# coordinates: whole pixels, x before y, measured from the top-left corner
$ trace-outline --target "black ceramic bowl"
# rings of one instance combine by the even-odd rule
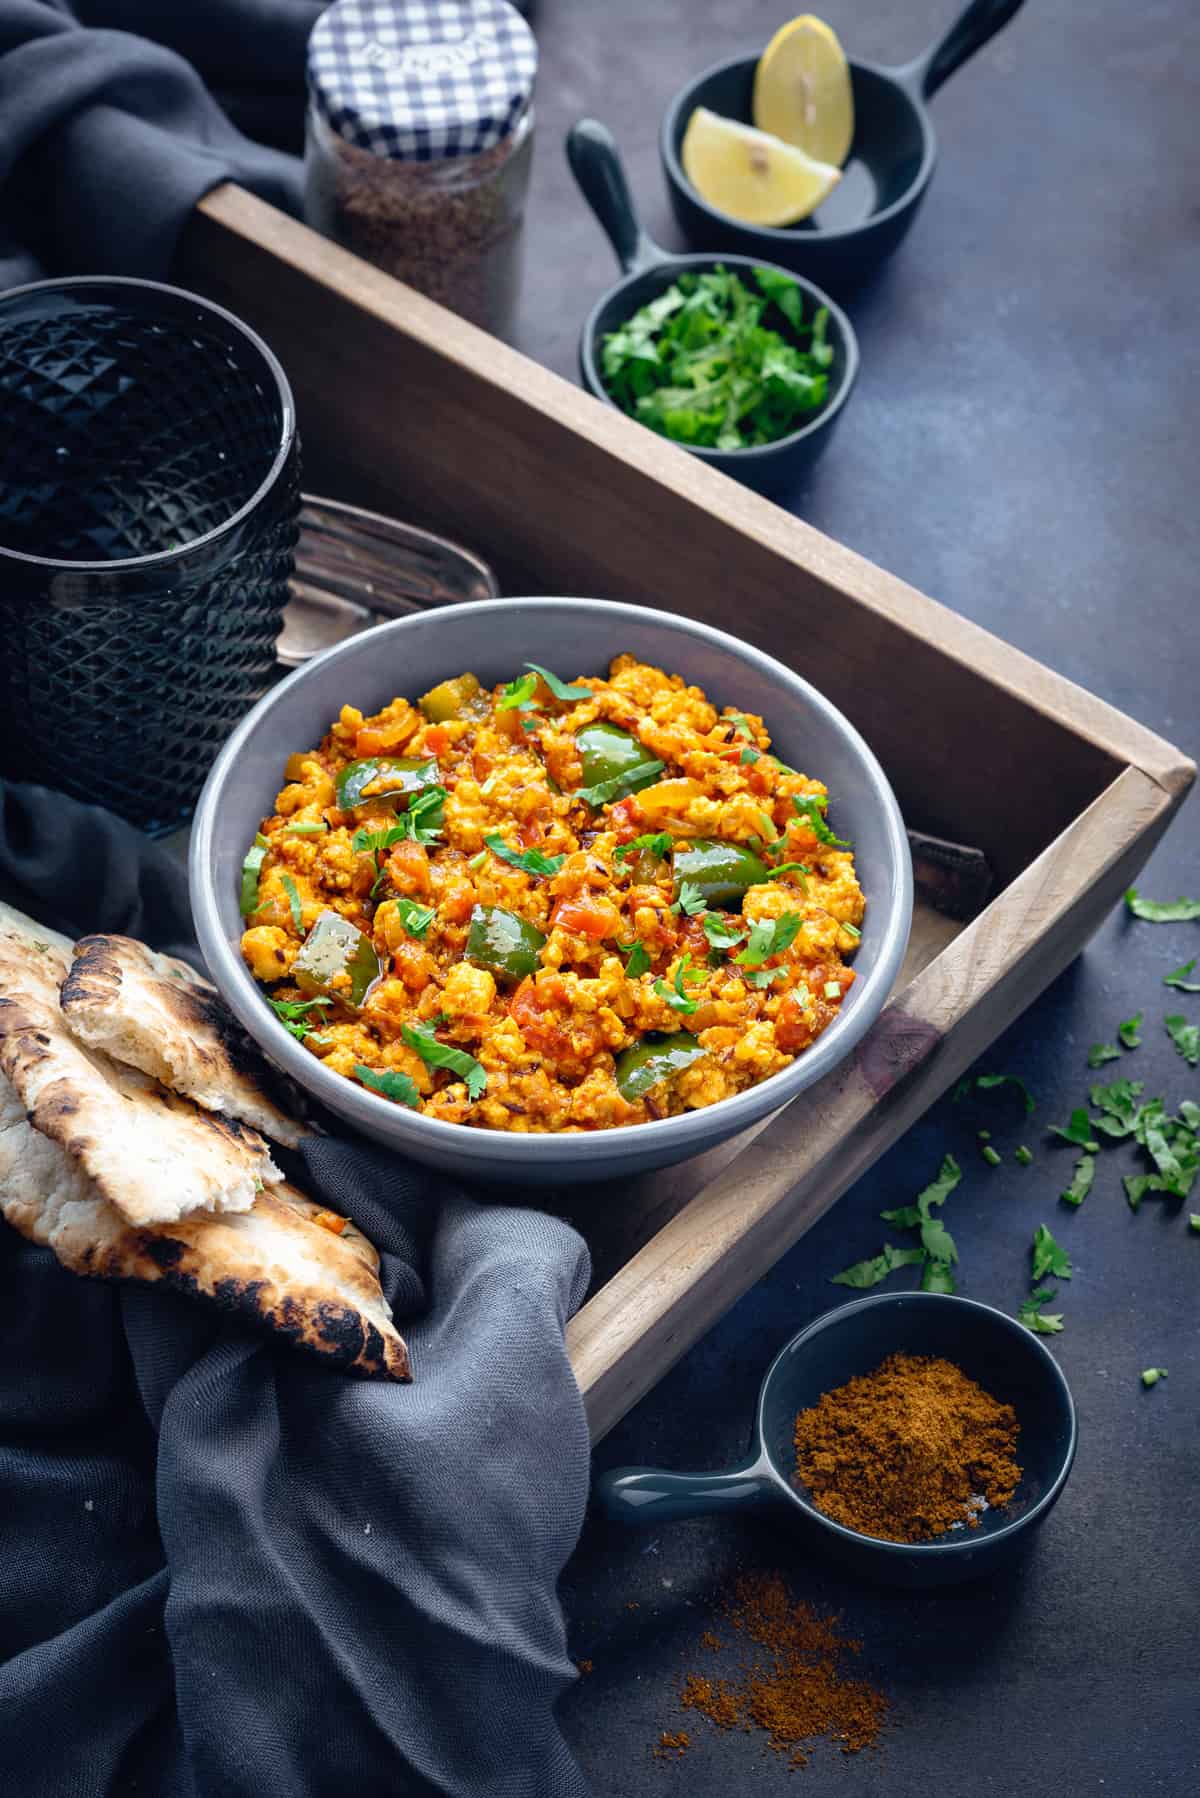
[[[683,172],[680,146],[696,106],[751,125],[753,84],[760,55],[743,56],[716,64],[687,84],[668,106],[661,126],[660,153],[674,213],[689,242],[703,250],[724,250],[769,260],[811,278],[833,293],[848,292],[892,254],[911,226],[928,189],[937,158],[937,141],[926,103],[939,87],[1013,17],[1023,0],[972,0],[936,43],[906,66],[887,68],[850,61],[856,127],[840,184],[812,217],[788,228],[748,226],[705,202]]]
[[[581,189],[617,252],[625,277],[599,299],[582,328],[579,354],[582,383],[598,398],[615,407],[600,373],[603,338],[620,327],[637,311],[672,285],[683,272],[706,272],[721,264],[753,284],[753,268],[764,266],[764,258],[729,255],[673,256],[654,243],[640,226],[614,140],[606,127],[593,120],[582,120],[568,133],[568,159]],[[859,360],[857,341],[848,317],[818,286],[788,270],[781,270],[801,288],[804,318],[811,320],[819,307],[828,311],[827,341],[834,352],[825,403],[798,429],[772,443],[729,451],[680,444],[696,458],[767,495],[790,489],[827,447],[856,380]]]
[[[1061,1494],[1073,1462],[1076,1444],[1075,1410],[1066,1380],[1046,1345],[1013,1318],[984,1304],[958,1297],[920,1293],[893,1293],[862,1299],[827,1313],[786,1344],[763,1380],[751,1453],[739,1468],[715,1473],[673,1473],[651,1468],[621,1468],[599,1479],[595,1497],[609,1516],[645,1526],[704,1512],[773,1503],[786,1505],[812,1549],[833,1556],[863,1576],[906,1587],[935,1587],[987,1575],[1025,1548]],[[1016,1453],[1023,1475],[1013,1500],[1003,1509],[985,1511],[975,1529],[964,1527],[928,1543],[906,1544],[860,1534],[825,1516],[793,1482],[795,1415],[853,1377],[870,1373],[892,1353],[903,1352],[949,1359],[1000,1401],[1013,1405],[1020,1429]]]

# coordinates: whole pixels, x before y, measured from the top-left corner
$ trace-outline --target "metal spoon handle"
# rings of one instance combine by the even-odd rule
[[[609,1519],[638,1527],[714,1512],[760,1504],[771,1496],[771,1487],[760,1460],[723,1472],[674,1472],[648,1467],[621,1467],[598,1477],[593,1493],[598,1506]]]
[[[594,119],[581,119],[569,131],[566,145],[568,162],[579,188],[611,242],[624,273],[632,274],[667,260],[665,254],[641,227],[615,140],[606,126]]]
[[[979,51],[1020,9],[1025,0],[972,0],[970,4],[936,43],[912,62],[892,72],[903,84],[923,98],[930,98],[960,66]]]

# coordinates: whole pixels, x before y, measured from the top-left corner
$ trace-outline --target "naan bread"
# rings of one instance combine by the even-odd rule
[[[101,1195],[134,1225],[174,1222],[196,1211],[249,1211],[259,1188],[283,1178],[260,1135],[235,1121],[200,1109],[148,1078],[76,1043],[67,1030],[58,1004],[59,989],[68,974],[68,961],[59,944],[35,925],[27,932],[0,922],[0,1066],[36,1129],[62,1146],[95,1183]]]
[[[13,1086],[0,1078],[0,1214],[28,1240],[51,1249],[65,1268],[84,1276],[165,1284],[261,1324],[337,1366],[362,1374],[410,1379],[407,1349],[393,1322],[378,1280],[379,1258],[372,1244],[350,1223],[340,1236],[312,1221],[321,1208],[287,1183],[265,1189],[246,1213],[219,1216],[197,1215],[179,1223],[143,1229],[131,1226],[59,1145],[30,1127]]]
[[[185,964],[124,936],[92,935],[75,944],[75,959],[61,991],[61,1010],[73,1035],[81,1042],[150,1075],[210,1111],[224,1113],[293,1148],[307,1132],[294,1118],[304,1109],[299,1089],[273,1070],[213,988]]]

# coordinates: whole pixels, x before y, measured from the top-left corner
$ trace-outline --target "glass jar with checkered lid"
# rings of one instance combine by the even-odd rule
[[[320,16],[309,41],[305,218],[316,230],[494,333],[507,331],[515,313],[521,274],[522,228],[532,153],[537,45],[529,26],[508,0],[337,0]]]

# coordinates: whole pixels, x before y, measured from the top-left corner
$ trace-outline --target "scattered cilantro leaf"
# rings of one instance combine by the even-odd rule
[[[1185,1099],[1179,1105],[1180,1118],[1185,1126],[1194,1132],[1200,1131],[1200,1103]]]
[[[1034,1234],[1032,1246],[1032,1279],[1035,1284],[1047,1276],[1060,1279],[1072,1278],[1072,1265],[1069,1255],[1056,1240],[1047,1226],[1039,1225]]]
[[[905,1229],[918,1227],[923,1220],[921,1213],[914,1204],[881,1211],[879,1215],[883,1221],[890,1223],[895,1227]]]
[[[627,796],[656,781],[666,766],[661,760],[649,760],[590,787],[578,789],[574,796],[581,799],[593,809],[599,809],[605,805]]]
[[[840,1284],[859,1290],[866,1289],[878,1284],[899,1267],[923,1263],[926,1258],[924,1250],[920,1248],[897,1248],[886,1242],[880,1254],[852,1265],[831,1278],[831,1283]]]
[[[705,910],[706,902],[698,886],[685,880],[681,885],[678,898],[670,909],[674,912],[681,912],[689,916],[696,916]]]
[[[925,1292],[952,1294],[956,1292],[956,1283],[950,1263],[934,1259],[927,1256],[923,1263],[920,1289]]]
[[[1014,1158],[1021,1166],[1029,1166],[1032,1162],[1034,1158],[1032,1153],[1026,1145],[1019,1145],[1014,1152]]]
[[[614,850],[614,860],[622,861],[643,850],[660,859],[666,859],[670,854],[673,847],[673,838],[669,832],[642,834]]]
[[[664,436],[701,447],[735,449],[773,442],[793,431],[826,402],[832,349],[827,340],[828,311],[818,308],[807,320],[799,284],[778,270],[755,269],[753,282],[719,264],[703,273],[686,273],[601,341],[601,367],[606,388],[617,406]]]
[[[1091,1122],[1087,1110],[1081,1107],[1072,1111],[1068,1125],[1064,1127],[1055,1125],[1048,1126],[1048,1133],[1084,1149],[1093,1154],[1098,1151],[1098,1144],[1093,1140]]]
[[[716,949],[727,949],[735,946],[746,938],[746,927],[741,923],[734,923],[717,914],[708,913],[703,920],[703,928],[708,941]]]
[[[672,988],[667,986],[661,977],[655,979],[653,991],[673,1009],[689,1015],[693,1014],[698,1008],[698,1001],[689,998],[685,990],[686,980],[703,978],[703,971],[692,967],[690,953],[684,953],[677,965]]]
[[[1092,1043],[1088,1053],[1088,1064],[1089,1069],[1095,1070],[1108,1061],[1120,1059],[1120,1051],[1116,1045],[1105,1043]]]
[[[760,752],[755,748],[748,745],[741,752],[739,759],[739,764],[743,766],[752,765],[761,759]]]
[[[503,692],[497,702],[497,710],[519,709],[527,705],[532,699],[537,687],[537,674],[535,670],[521,675],[505,685]]]
[[[1165,1027],[1179,1055],[1191,1066],[1200,1065],[1200,1025],[1189,1024],[1184,1016],[1179,1013],[1164,1018]]]
[[[775,968],[766,968],[744,972],[744,979],[751,985],[757,988],[764,989],[772,985],[785,974],[786,970],[780,966]]]
[[[1137,918],[1154,923],[1180,922],[1200,918],[1200,900],[1182,897],[1172,902],[1159,902],[1142,899],[1132,885],[1125,893],[1125,900],[1128,910]]]
[[[644,945],[639,941],[635,941],[631,947],[625,967],[625,975],[630,978],[637,978],[651,967],[651,959]]]
[[[1076,1162],[1073,1177],[1069,1186],[1060,1195],[1060,1200],[1074,1206],[1082,1204],[1090,1192],[1094,1180],[1095,1166],[1095,1154],[1085,1152]]]
[[[927,1220],[933,1207],[943,1205],[947,1197],[958,1185],[962,1178],[962,1171],[953,1154],[945,1153],[937,1177],[920,1192],[915,1204],[921,1217]]]
[[[958,1255],[956,1244],[939,1217],[925,1218],[920,1227],[922,1246],[926,1254],[934,1261],[949,1262],[958,1262]]]
[[[1200,982],[1189,982],[1186,977],[1196,968],[1198,958],[1194,957],[1163,978],[1163,984],[1181,991],[1189,993],[1200,993]]]
[[[1105,1113],[1127,1122],[1132,1126],[1138,1108],[1137,1101],[1144,1088],[1144,1083],[1120,1078],[1106,1085],[1099,1083],[1093,1084],[1089,1090],[1090,1104]]]
[[[804,819],[813,832],[819,844],[845,849],[850,848],[850,843],[836,836],[826,822],[824,815],[828,807],[828,799],[825,795],[812,794],[803,796],[793,796],[792,805],[797,814]]]
[[[363,1085],[387,1098],[412,1108],[418,1108],[420,1101],[419,1091],[409,1075],[399,1071],[376,1071],[363,1064],[356,1064],[354,1071],[356,1076]]]
[[[803,924],[803,919],[799,913],[788,911],[774,921],[764,921],[753,925],[747,945],[735,958],[738,964],[750,968],[760,967],[772,957],[783,952],[791,945]]]
[[[1148,1389],[1154,1386],[1160,1380],[1168,1377],[1168,1370],[1164,1368],[1152,1367],[1142,1371],[1140,1378],[1144,1387]]]
[[[1027,1115],[1031,1115],[1036,1108],[1036,1100],[1023,1079],[1016,1075],[987,1073],[972,1077],[967,1076],[957,1084],[952,1101],[958,1103],[967,1097],[973,1087],[979,1091],[992,1091],[1010,1087],[1020,1094]]]
[[[485,844],[498,858],[523,871],[539,877],[548,878],[558,873],[567,858],[565,854],[548,857],[536,848],[522,851],[511,848],[497,832],[485,837]]]
[[[438,1041],[435,1035],[435,1025],[431,1022],[426,1024],[403,1024],[401,1028],[402,1039],[407,1046],[415,1051],[427,1065],[447,1070],[458,1075],[465,1081],[469,1099],[473,1102],[481,1097],[487,1086],[487,1074],[481,1064],[467,1052]]]
[[[314,1034],[307,1020],[310,1010],[327,1008],[333,1002],[330,998],[322,996],[302,1001],[287,1001],[268,999],[269,1003],[284,1026],[296,1039],[302,1042],[308,1037]]]
[[[1200,1214],[1189,1214],[1189,1226],[1195,1232],[1200,1233]]]
[[[1142,1175],[1128,1175],[1123,1178],[1123,1184],[1130,1208],[1136,1211],[1147,1194],[1168,1192],[1167,1184],[1158,1174],[1144,1174]]]
[[[436,914],[434,908],[423,906],[407,896],[398,895],[393,902],[403,928],[408,935],[418,940],[423,939]]]
[[[793,861],[780,864],[771,870],[768,876],[768,880],[774,880],[787,873],[795,872],[800,875],[799,884],[804,891],[808,891],[806,876],[811,873],[811,865]],[[853,930],[853,926],[842,926],[848,929]]]
[[[1120,1023],[1118,1027],[1118,1036],[1121,1043],[1124,1048],[1131,1050],[1141,1046],[1140,1028],[1144,1015],[1141,1011],[1132,1017]]]
[[[303,937],[304,931],[303,910],[299,894],[294,881],[291,876],[285,873],[281,875],[281,883],[287,896],[292,919],[298,933]]]
[[[563,703],[572,704],[593,697],[592,689],[583,685],[568,685],[550,671],[540,665],[528,661],[523,665],[536,676],[540,676],[554,697]]]
[[[1043,1334],[1059,1334],[1064,1328],[1062,1314],[1043,1314],[1038,1307],[1055,1296],[1054,1289],[1045,1287],[1036,1287],[1022,1303],[1017,1315],[1019,1321],[1034,1333]]]

